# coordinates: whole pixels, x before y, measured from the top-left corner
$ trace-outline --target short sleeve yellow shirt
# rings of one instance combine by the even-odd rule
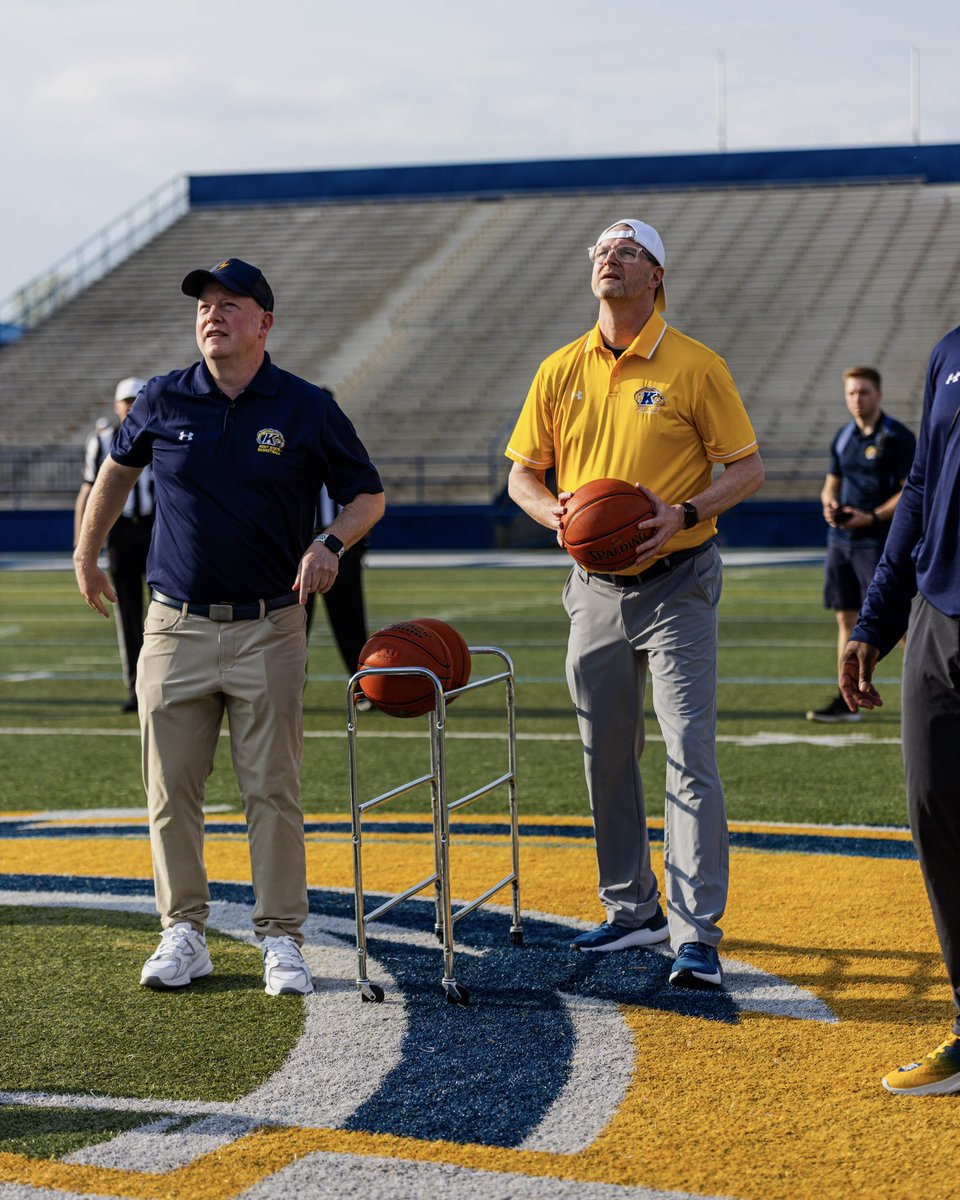
[[[618,360],[604,343],[598,327],[544,359],[531,386],[505,453],[509,459],[535,470],[555,469],[559,491],[572,492],[590,480],[610,476],[645,485],[669,504],[677,504],[710,486],[714,464],[727,464],[755,453],[758,448],[755,433],[725,361],[711,349],[667,325],[656,311]],[[678,534],[668,543],[671,551],[697,546],[716,532],[716,522],[711,519]]]

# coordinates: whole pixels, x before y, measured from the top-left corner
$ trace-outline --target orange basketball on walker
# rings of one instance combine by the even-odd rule
[[[638,523],[652,515],[653,509],[646,497],[631,484],[617,478],[601,478],[582,485],[566,502],[566,511],[560,526],[564,547],[574,560],[588,569],[614,573],[635,564],[637,547],[649,537],[652,531],[637,530]]]
[[[368,639],[361,651],[358,669],[377,668],[426,668],[438,677],[445,691],[452,686],[453,666],[451,652],[443,637],[420,621],[405,621],[385,627]],[[433,710],[436,704],[434,685],[428,677],[419,675],[372,675],[359,679],[359,685],[364,694],[378,710],[399,717],[414,717]]]
[[[471,669],[471,659],[466,641],[454,627],[440,620],[431,618],[418,618],[415,623],[423,626],[438,634],[445,642],[451,657],[452,675],[451,690],[465,686],[469,680]]]

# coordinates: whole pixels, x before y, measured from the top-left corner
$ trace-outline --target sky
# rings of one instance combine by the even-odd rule
[[[441,0],[4,0],[0,16],[0,91],[3,95],[4,141],[0,178],[0,302],[166,183],[183,175],[222,172],[705,152],[742,150],[909,144],[913,139],[911,57],[917,49],[921,142],[960,142],[960,93],[956,72],[960,43],[960,5],[946,0],[804,0],[793,5],[777,0],[673,0],[487,0],[474,5]],[[718,119],[717,54],[725,64],[725,122]]]

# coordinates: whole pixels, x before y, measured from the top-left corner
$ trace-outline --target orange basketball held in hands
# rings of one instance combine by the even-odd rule
[[[414,623],[425,627],[440,636],[446,644],[451,657],[452,675],[451,690],[465,686],[469,680],[471,669],[471,659],[466,641],[456,629],[441,620],[429,618],[418,618]]]
[[[614,573],[635,564],[637,547],[650,537],[652,530],[637,530],[637,524],[653,515],[652,506],[645,496],[628,482],[614,478],[602,478],[583,485],[566,501],[566,512],[560,524],[565,550],[581,565],[589,569]]]
[[[437,676],[445,691],[453,686],[453,657],[446,641],[439,633],[418,621],[406,621],[387,626],[368,639],[361,651],[358,669],[377,668],[426,668]],[[396,717],[415,717],[435,709],[436,701],[434,685],[428,677],[419,675],[371,675],[361,679],[358,686],[377,709]]]

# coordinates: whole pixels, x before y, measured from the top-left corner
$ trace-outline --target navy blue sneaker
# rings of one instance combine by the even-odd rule
[[[723,986],[723,974],[716,948],[700,943],[693,942],[682,944],[669,976],[669,982],[677,987],[696,988],[719,988]]]
[[[579,934],[571,943],[572,948],[580,951],[597,952],[608,952],[650,945],[667,940],[669,933],[666,918],[658,905],[656,912],[649,920],[639,927],[628,927],[604,922],[595,929]]]

